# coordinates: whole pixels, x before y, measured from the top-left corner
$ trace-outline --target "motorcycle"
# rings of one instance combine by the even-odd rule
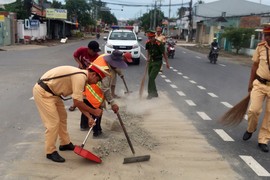
[[[217,47],[213,47],[211,53],[209,57],[210,63],[212,63],[216,64],[216,62],[218,58],[219,52],[219,48]]]
[[[174,44],[175,46],[174,42],[172,43],[173,42],[168,42],[167,50],[167,54],[168,58],[172,58],[173,60],[175,53],[175,49]]]

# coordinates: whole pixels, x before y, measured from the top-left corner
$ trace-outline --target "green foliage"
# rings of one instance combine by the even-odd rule
[[[16,0],[16,2],[5,5],[5,10],[9,12],[12,12],[17,13],[17,19],[25,19],[29,18],[29,17],[31,14],[32,0]]]
[[[154,21],[153,15],[155,14],[154,12],[155,10],[150,10],[149,13],[144,13],[142,17],[139,18],[139,19],[141,22],[141,27],[145,30],[147,30],[151,28],[155,29],[155,27],[150,27],[150,23],[151,24],[153,25],[153,21]],[[156,14],[157,16],[156,21],[156,26],[162,26],[162,21],[164,18],[164,13],[158,9],[156,9]]]
[[[233,47],[236,49],[236,53],[238,54],[240,49],[248,46],[251,38],[251,35],[254,34],[254,30],[256,29],[249,28],[251,29],[243,28],[235,28],[229,27],[231,28],[226,28],[224,34],[223,32],[222,37],[227,39],[228,41],[232,43]]]
[[[63,9],[64,7],[61,3],[60,1],[54,0],[53,1],[51,5],[51,8],[59,9]]]

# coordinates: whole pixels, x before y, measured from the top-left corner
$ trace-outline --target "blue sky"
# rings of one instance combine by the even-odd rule
[[[111,12],[115,15],[117,19],[130,19],[138,17],[142,15],[147,12],[150,9],[146,7],[130,7],[126,6],[112,5],[108,4],[107,7],[111,8]],[[188,3],[190,0],[102,0],[105,2],[117,3],[124,4],[136,5],[140,4],[145,5],[154,5],[155,1],[157,1],[157,5],[161,2],[161,4],[166,4],[168,5],[170,1],[171,1],[171,4],[175,4]],[[170,17],[176,17],[177,9],[181,7],[182,6],[172,6],[171,9]],[[270,5],[270,0],[250,0],[248,1]],[[161,9],[168,18],[169,15],[169,7],[162,7],[162,9]],[[11,3],[9,2],[13,2],[16,0],[0,0],[0,4]],[[218,0],[202,0],[206,3],[216,1]],[[65,0],[59,0],[57,1],[65,2]],[[193,3],[198,1],[197,0],[193,0]],[[123,9],[123,11],[120,10]]]

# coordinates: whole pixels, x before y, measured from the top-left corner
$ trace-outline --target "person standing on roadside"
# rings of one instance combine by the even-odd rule
[[[246,141],[251,138],[253,132],[255,132],[257,128],[260,113],[262,112],[262,108],[265,100],[266,104],[265,113],[259,132],[258,137],[258,146],[261,151],[266,152],[270,151],[267,145],[270,139],[270,61],[269,63],[270,55],[269,51],[270,47],[270,26],[266,26],[263,30],[265,40],[257,45],[257,47],[253,55],[253,65],[251,71],[249,84],[248,89],[250,93],[250,103],[248,111],[248,126],[246,131],[243,136],[243,140]]]
[[[86,85],[85,92],[85,97],[84,101],[89,107],[96,108],[103,108],[105,105],[104,99],[105,100],[111,105],[111,109],[116,113],[118,112],[119,108],[119,107],[114,100],[114,98],[111,91],[111,87],[113,82],[113,79],[116,74],[115,70],[118,69],[124,69],[128,67],[129,66],[125,63],[128,62],[132,62],[131,55],[130,53],[123,53],[117,50],[113,50],[112,54],[103,54],[98,57],[92,64],[95,64],[101,67],[105,70],[109,72],[110,72],[111,76],[108,76],[101,81],[100,83],[93,85]],[[102,134],[101,122],[102,116],[96,117],[93,113],[92,117],[97,119],[96,124],[93,128],[93,136],[96,137]],[[84,131],[89,130],[88,121],[86,116],[82,113],[80,127],[81,131]]]
[[[92,62],[99,56],[98,52],[100,52],[100,50],[99,45],[97,41],[90,41],[88,45],[88,47],[81,47],[76,50],[73,55],[74,58],[78,64],[80,69],[86,69],[90,64]],[[69,109],[70,111],[74,111],[76,108],[76,106],[72,105]]]
[[[166,46],[165,48],[166,44],[166,35],[165,37],[162,33],[162,28],[161,27],[157,27],[156,30],[156,37],[155,38],[161,42],[164,43],[164,47],[166,50]],[[160,72],[164,71],[163,70],[163,65],[161,65]]]
[[[62,97],[71,96],[75,105],[87,118],[88,127],[94,125],[94,121],[90,114],[92,114],[98,117],[102,115],[102,110],[98,108],[96,109],[88,107],[83,101],[83,92],[86,84],[95,84],[102,79],[110,75],[110,74],[97,65],[92,65],[86,70],[82,70],[75,67],[69,66],[60,66],[52,69],[46,72],[38,81],[33,88],[33,94],[35,102],[43,123],[46,129],[45,132],[45,145],[46,157],[51,160],[55,162],[65,162],[65,159],[58,154],[55,145],[59,135],[60,145],[58,150],[63,151],[69,150],[72,151],[74,150],[74,146],[71,142],[67,129],[67,113],[65,109],[65,106],[62,100],[66,100]]]
[[[147,99],[151,99],[154,97],[158,97],[157,89],[156,87],[155,80],[157,76],[162,65],[162,58],[164,58],[166,63],[166,66],[169,70],[170,66],[169,65],[167,56],[165,51],[165,47],[164,43],[161,42],[155,38],[155,31],[150,31],[147,33],[148,39],[148,40],[146,43],[145,49],[147,50],[147,54],[148,72],[148,77],[149,75],[148,84],[148,95]]]

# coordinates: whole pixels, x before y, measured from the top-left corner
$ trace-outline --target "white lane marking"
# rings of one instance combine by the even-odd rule
[[[227,102],[221,102],[221,104],[222,104],[229,108],[232,108],[233,106]]]
[[[34,100],[34,97],[30,97],[32,98],[29,98],[29,100]]]
[[[178,88],[176,85],[172,84],[169,85],[173,88]]]
[[[197,84],[195,81],[191,80],[190,79],[190,83],[195,84]]]
[[[166,78],[166,76],[164,75],[159,75],[163,78]]]
[[[170,69],[175,69],[172,67],[170,67]]]
[[[206,113],[202,112],[197,112],[198,115],[204,120],[212,120]]]
[[[184,54],[186,54],[186,52],[184,51],[181,52]]]
[[[214,129],[215,132],[225,141],[235,141],[222,129]]]
[[[171,80],[167,79],[164,80],[167,82],[171,82]]]
[[[175,91],[179,94],[178,95],[182,96],[186,96],[184,92],[180,91]]]
[[[221,64],[217,64],[224,67],[227,65]]]
[[[176,74],[182,75],[184,75],[180,72],[179,72]]]
[[[248,120],[248,115],[245,115],[244,118],[246,120]]]
[[[179,70],[173,69],[174,72],[177,72]]]
[[[270,173],[265,169],[251,156],[240,155],[240,157],[254,172],[259,176],[269,177],[270,175]]]
[[[147,58],[143,55],[145,54],[141,53],[141,57],[142,55],[144,59],[147,60]]]
[[[196,86],[200,89],[205,90],[206,88],[202,86]]]
[[[191,106],[196,106],[196,104],[191,100],[185,100],[188,105]]]
[[[184,77],[183,78],[188,79],[190,78],[186,76],[182,76]]]
[[[201,57],[197,56],[196,57],[196,58],[201,59]]]
[[[207,93],[212,97],[219,97],[213,93]]]

